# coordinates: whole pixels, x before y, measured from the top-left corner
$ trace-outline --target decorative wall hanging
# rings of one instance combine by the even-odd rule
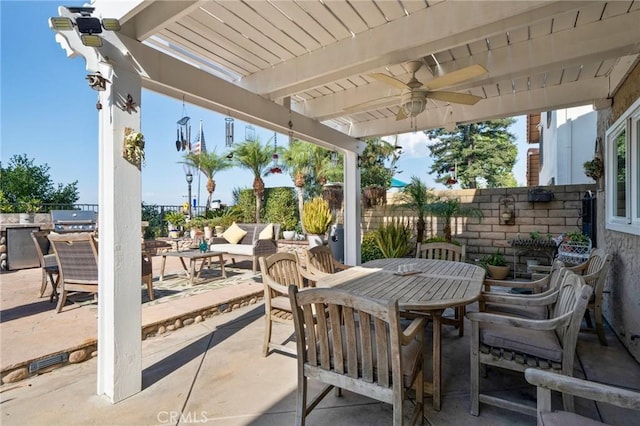
[[[123,158],[135,166],[140,170],[145,163],[145,142],[143,134],[139,132],[135,132],[133,128],[125,128],[124,132],[123,151]]]
[[[127,96],[124,102],[123,106],[120,107],[121,110],[131,114],[131,112],[136,112],[136,105],[137,105],[130,94],[127,94]]]

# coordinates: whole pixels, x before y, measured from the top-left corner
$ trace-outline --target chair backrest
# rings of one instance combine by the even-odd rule
[[[297,288],[289,287],[289,295],[293,311],[296,335],[297,355],[299,371],[309,372],[308,376],[317,377],[320,381],[349,389],[359,388],[361,393],[371,392],[371,396],[384,400],[392,396],[394,391],[400,396],[403,387],[399,311],[397,301],[385,302],[351,294],[337,289],[321,288],[313,288],[298,292]]]
[[[307,266],[310,267],[312,273],[314,269],[324,273],[328,273],[332,274],[336,272],[336,261],[334,258],[330,248],[325,245],[320,245],[306,250]]]
[[[48,231],[32,231],[31,236],[35,246],[37,252],[41,267],[48,266],[45,263],[44,256],[49,254],[51,247],[51,243],[47,237],[49,233]]]
[[[464,245],[460,246],[449,243],[435,242],[437,243],[418,243],[416,253],[416,258],[434,259],[454,261],[464,261],[466,256],[466,248]]]
[[[52,234],[48,236],[56,256],[62,283],[79,284],[88,285],[93,284],[98,285],[98,254],[96,244],[92,235],[88,233],[81,233],[79,234],[60,234],[56,235]]]
[[[303,288],[303,279],[298,268],[297,256],[293,253],[276,253],[267,257],[260,257],[259,262],[262,274],[262,278],[264,283],[270,286],[281,287],[281,293],[286,294],[288,285],[294,285],[300,288]]]
[[[556,319],[563,318],[567,321],[565,327],[556,328],[556,332],[563,348],[563,364],[566,358],[573,358],[573,352],[575,348],[580,327],[583,318],[593,289],[585,283],[583,278],[573,272],[563,269],[563,277],[559,287],[557,299],[552,312],[550,319]]]
[[[587,267],[582,274],[585,278],[586,283],[592,286],[596,291],[603,288],[605,283],[609,267],[612,259],[611,255],[606,253],[603,249],[593,249],[590,254]]]

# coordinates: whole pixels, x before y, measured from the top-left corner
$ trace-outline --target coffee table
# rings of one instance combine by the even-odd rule
[[[179,251],[162,253],[162,263],[159,281],[163,281],[166,259],[166,257],[178,257],[189,279],[189,283],[193,286],[195,278],[199,278],[201,273],[204,268],[205,264],[210,268],[212,259],[217,256],[221,271],[221,278],[226,278],[226,273],[223,256],[225,252],[213,251],[201,252],[198,250],[189,250],[187,251]],[[188,269],[184,259],[189,259],[189,267]],[[199,267],[196,265],[199,260],[201,261]]]

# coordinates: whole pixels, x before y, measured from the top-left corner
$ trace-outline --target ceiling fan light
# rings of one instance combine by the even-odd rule
[[[424,111],[425,107],[425,99],[412,99],[402,104],[402,108],[407,117],[414,117]]]

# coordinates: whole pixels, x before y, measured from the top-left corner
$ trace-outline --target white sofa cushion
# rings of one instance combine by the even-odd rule
[[[251,256],[254,254],[252,245],[244,244],[211,244],[209,248],[213,251],[223,252],[231,254]]]

